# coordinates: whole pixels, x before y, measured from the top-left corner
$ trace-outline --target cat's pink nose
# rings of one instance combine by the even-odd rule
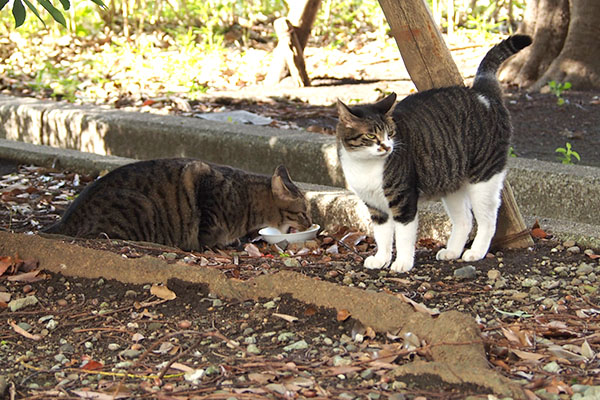
[[[386,153],[390,151],[390,147],[382,143],[379,148],[380,150],[381,151]]]

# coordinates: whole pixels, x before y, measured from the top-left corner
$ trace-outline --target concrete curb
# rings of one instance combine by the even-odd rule
[[[22,162],[28,162],[49,166],[54,163],[64,168],[90,173],[113,168],[136,159],[171,157],[193,157],[270,175],[278,164],[284,163],[289,169],[294,180],[327,187],[306,186],[316,219],[326,226],[333,224],[350,224],[368,231],[368,214],[357,197],[342,189],[344,180],[336,153],[335,139],[329,136],[291,130],[213,122],[189,117],[163,116],[23,98],[17,98],[0,95],[0,138],[11,139],[0,141],[0,157]],[[600,168],[567,165],[523,159],[511,159],[508,177],[522,212],[528,224],[539,218],[544,228],[563,238],[574,239],[586,246],[600,248]],[[420,235],[444,239],[450,226],[440,205],[427,206],[420,214]],[[49,145],[53,148],[41,146],[27,146],[27,143]],[[96,154],[81,153],[75,150],[113,156],[103,157]]]

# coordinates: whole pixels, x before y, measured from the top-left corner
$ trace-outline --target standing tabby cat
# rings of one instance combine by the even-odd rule
[[[378,252],[365,260],[364,267],[374,269],[381,268],[391,263],[394,235],[396,243],[396,258],[390,268],[397,272],[408,272],[413,266],[417,227],[417,205],[419,198],[436,199],[441,197],[452,224],[452,231],[446,247],[437,253],[437,260],[463,259],[468,262],[482,259],[488,251],[495,229],[512,129],[509,114],[503,103],[496,73],[502,62],[531,43],[531,38],[523,35],[515,35],[501,42],[488,52],[479,66],[472,88],[450,87],[425,91],[407,97],[393,107],[397,96],[393,94],[375,104],[350,108],[338,100],[339,122],[337,128],[339,158],[348,184],[369,208]],[[472,211],[479,226],[471,249],[463,250],[472,227]]]
[[[72,236],[94,238],[104,234],[111,238],[153,242],[178,247],[185,250],[200,250],[205,247],[224,246],[254,230],[267,226],[276,226],[284,233],[291,227],[301,230],[308,228],[311,224],[304,195],[291,180],[285,167],[279,166],[272,177],[248,173],[241,170],[190,159],[163,159],[132,163],[118,168],[89,185],[66,210],[60,221],[46,229],[45,233],[56,233]]]

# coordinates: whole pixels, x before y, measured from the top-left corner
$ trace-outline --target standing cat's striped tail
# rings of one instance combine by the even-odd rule
[[[473,84],[473,89],[477,91],[497,95],[501,94],[499,83],[496,74],[501,64],[507,59],[532,43],[531,37],[526,35],[514,35],[504,40],[492,48],[488,52],[479,65]]]

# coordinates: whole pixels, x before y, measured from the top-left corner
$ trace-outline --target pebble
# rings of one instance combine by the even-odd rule
[[[334,366],[344,366],[352,364],[352,360],[339,355],[335,355],[337,356],[334,356],[332,361]]]
[[[276,307],[276,305],[274,301],[269,301],[263,304],[264,309],[265,308],[268,309],[272,309]]]
[[[307,349],[308,347],[308,345],[306,341],[302,339],[302,340],[295,342],[289,345],[284,347],[284,351],[298,350]]]
[[[567,251],[573,254],[579,254],[581,250],[578,246],[572,246],[567,248]]]
[[[190,328],[192,324],[191,321],[187,320],[181,320],[183,321],[179,321],[178,326],[181,329],[186,329]]]
[[[526,288],[530,288],[539,284],[538,280],[537,280],[533,278],[526,278],[521,282],[521,286]]]
[[[137,358],[141,353],[141,351],[140,350],[136,350],[130,349],[122,352],[119,354],[126,358],[132,358],[130,359]]]
[[[75,352],[75,349],[73,345],[69,343],[65,343],[59,347],[59,351],[62,353],[71,354]]]
[[[116,351],[116,350],[120,349],[120,345],[116,343],[111,343],[107,345],[108,349],[112,351]]]
[[[284,258],[283,262],[285,266],[290,267],[300,267],[300,263],[297,258],[288,257],[286,258]]]
[[[594,267],[591,265],[586,263],[582,263],[577,267],[576,274],[579,276],[583,275],[587,275],[593,272],[594,271]]]
[[[62,307],[66,306],[68,304],[67,300],[63,299],[59,299],[58,301],[57,299],[57,305],[58,305]]]
[[[563,245],[566,249],[567,248],[575,246],[576,242],[573,240],[568,240],[564,242],[563,241]]]
[[[127,298],[133,298],[137,297],[137,292],[133,290],[127,290],[124,295]]]
[[[17,311],[26,307],[38,304],[38,300],[36,296],[32,295],[31,296],[27,296],[23,298],[12,300],[8,303],[8,306],[12,313],[13,312]]]
[[[466,265],[466,266],[456,269],[453,274],[455,278],[462,279],[470,279],[475,277],[476,275],[476,269],[474,266],[470,265]]]
[[[490,269],[487,274],[488,278],[489,279],[495,281],[501,277],[501,272],[495,269]]]
[[[251,354],[260,354],[261,352],[262,351],[258,348],[256,344],[249,344],[247,347],[246,351]]]

